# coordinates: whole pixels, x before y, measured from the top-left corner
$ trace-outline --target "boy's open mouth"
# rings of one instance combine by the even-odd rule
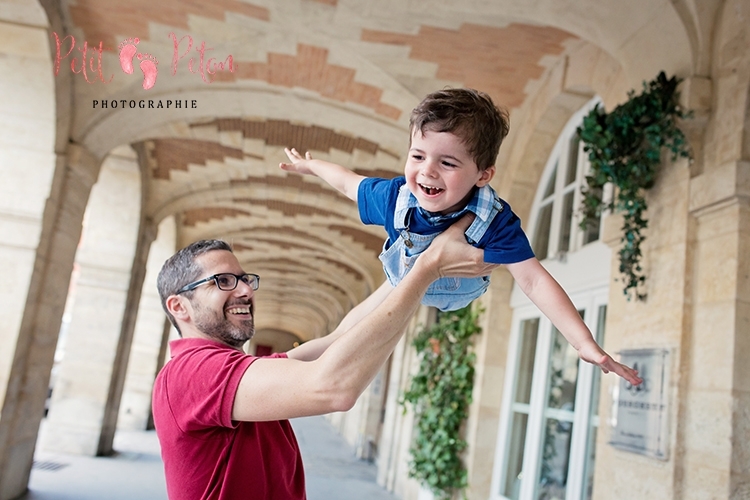
[[[423,184],[419,184],[419,186],[427,195],[432,196],[436,195],[445,190],[443,189],[425,185]]]

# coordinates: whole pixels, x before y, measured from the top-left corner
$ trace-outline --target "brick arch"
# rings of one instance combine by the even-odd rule
[[[537,187],[548,159],[561,132],[573,114],[596,95],[604,98],[606,108],[610,107],[605,98],[612,102],[626,97],[626,87],[623,83],[623,72],[619,63],[603,50],[582,42],[554,71],[544,90],[530,108],[540,110],[535,116],[531,116],[514,144],[508,171],[504,177],[502,191],[522,219],[528,219]]]
[[[508,108],[520,107],[526,98],[526,86],[529,81],[540,78],[547,68],[540,62],[546,57],[558,57],[565,49],[565,43],[576,38],[571,33],[552,27],[514,23],[501,27],[464,23],[457,29],[439,28],[423,25],[417,34],[412,35],[364,29],[361,40],[376,43],[409,46],[409,59],[429,62],[437,65],[436,77],[446,81],[459,82],[463,85],[485,91],[499,103]],[[508,46],[523,47],[521,51],[508,50]]]
[[[712,165],[720,165],[741,160],[745,161],[750,160],[750,55],[748,37],[747,19],[750,14],[750,8],[747,3],[739,0],[732,0],[724,3],[715,27],[714,52],[712,74],[713,98],[711,104],[711,117],[706,131],[705,150],[705,164],[708,169]]]

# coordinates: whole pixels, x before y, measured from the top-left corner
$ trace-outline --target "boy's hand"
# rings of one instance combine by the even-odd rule
[[[313,159],[308,151],[304,157],[294,148],[285,148],[284,150],[291,163],[280,163],[279,166],[282,170],[296,172],[302,174],[315,175],[308,162]]]
[[[280,162],[279,166],[282,170],[309,175],[314,175],[355,202],[357,201],[359,184],[365,177],[343,166],[328,161],[317,159],[313,159],[308,151],[304,156],[293,148],[285,148],[284,150],[291,163]]]
[[[627,366],[616,361],[603,350],[594,341],[581,346],[578,351],[579,357],[585,361],[597,366],[605,373],[612,372],[623,378],[633,385],[638,385],[644,381],[639,377],[637,371]]]

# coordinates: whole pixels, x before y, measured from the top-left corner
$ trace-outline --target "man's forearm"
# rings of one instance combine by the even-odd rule
[[[420,257],[411,272],[388,295],[378,307],[332,344],[321,356],[319,360],[324,368],[321,373],[322,377],[335,385],[334,390],[346,394],[352,404],[364,390],[380,369],[400,339],[413,314],[421,302],[422,297],[430,284],[439,277],[435,269],[430,267],[426,262],[420,265]]]

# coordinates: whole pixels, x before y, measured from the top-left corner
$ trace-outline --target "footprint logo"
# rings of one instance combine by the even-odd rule
[[[139,38],[129,38],[119,44],[119,59],[122,70],[127,74],[133,74],[133,64],[132,62],[137,50],[137,46],[139,42]]]
[[[156,81],[158,70],[157,66],[159,62],[150,54],[145,54],[139,53],[136,57],[141,61],[139,66],[144,76],[143,85],[142,83],[143,89],[147,90],[153,87]]]

